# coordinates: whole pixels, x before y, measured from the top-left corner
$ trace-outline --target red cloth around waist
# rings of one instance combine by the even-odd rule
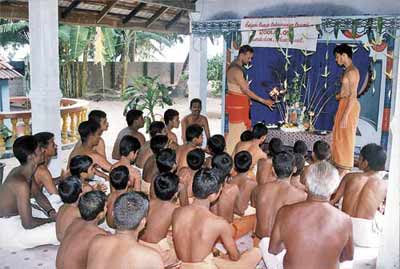
[[[229,122],[232,123],[238,123],[243,122],[246,126],[247,128],[251,128],[251,122],[249,118],[250,104],[249,99],[250,98],[245,95],[244,95],[237,93],[232,92],[228,92],[226,96],[226,110],[229,114]]]

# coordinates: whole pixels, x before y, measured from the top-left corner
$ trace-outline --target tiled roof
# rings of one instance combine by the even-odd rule
[[[0,55],[0,80],[6,80],[23,77],[20,73],[15,70],[11,65],[7,63],[5,58]]]

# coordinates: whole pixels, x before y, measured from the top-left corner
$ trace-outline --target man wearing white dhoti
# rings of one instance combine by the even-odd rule
[[[55,229],[55,222],[56,212],[47,199],[39,189],[37,185],[33,179],[33,175],[36,170],[38,165],[44,162],[43,150],[38,145],[36,140],[33,136],[27,135],[16,139],[13,146],[13,151],[15,156],[21,165],[11,170],[4,183],[0,188],[0,247],[10,249],[23,249],[48,244],[58,244]],[[34,198],[36,202],[47,215],[47,218],[38,218],[32,216],[32,210],[30,202],[30,197]]]

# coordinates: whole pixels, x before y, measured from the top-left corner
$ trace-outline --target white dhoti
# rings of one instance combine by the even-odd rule
[[[371,220],[359,218],[351,218],[353,226],[353,240],[355,245],[362,247],[370,247],[372,248],[379,247],[380,237],[382,232],[383,226],[383,216],[380,212],[376,212],[375,218]]]
[[[56,235],[56,227],[55,223],[50,223],[39,226],[33,229],[24,229],[22,225],[20,216],[15,216],[8,218],[0,218],[0,247],[9,250],[18,250],[32,248],[38,246],[50,244],[55,245],[59,245]]]
[[[259,245],[259,249],[260,249],[263,260],[268,269],[283,269],[283,260],[286,253],[286,250],[284,250],[277,255],[272,254],[268,252],[269,245],[270,241],[270,239],[271,238],[265,237],[260,241]]]

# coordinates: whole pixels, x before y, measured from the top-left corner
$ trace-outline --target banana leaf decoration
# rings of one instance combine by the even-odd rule
[[[275,38],[277,42],[279,42],[280,32],[281,29],[280,28],[276,28],[275,33]]]
[[[255,36],[257,31],[252,31],[249,38],[249,44],[252,42]]]
[[[352,29],[351,27],[352,34],[352,38],[355,39],[357,35],[358,20],[354,19],[356,20],[352,20]]]
[[[336,22],[334,28],[334,35],[336,39],[338,38],[339,28],[339,24],[340,23]]]
[[[382,34],[383,26],[383,19],[382,17],[378,17],[377,20],[377,32],[380,36]]]
[[[293,44],[294,38],[294,28],[291,26],[289,26],[288,36],[289,38],[290,43]]]

